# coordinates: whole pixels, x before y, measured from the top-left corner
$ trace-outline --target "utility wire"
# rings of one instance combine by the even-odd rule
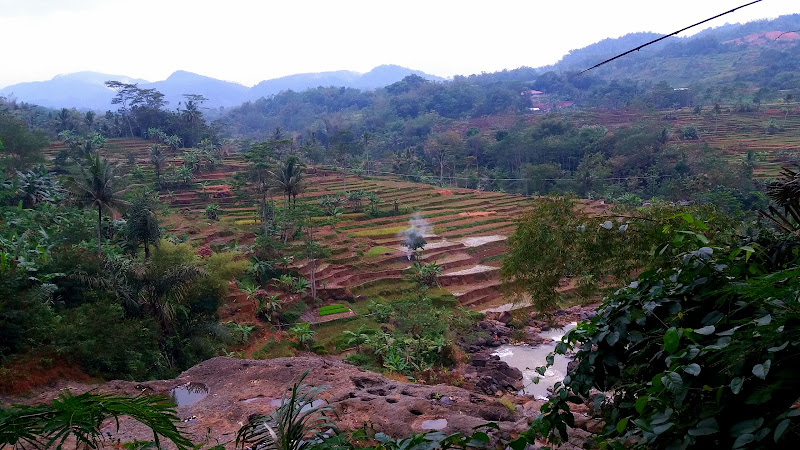
[[[646,43],[637,47],[615,56],[578,73],[579,75],[601,66],[624,56],[667,38],[678,34],[689,29],[733,12],[740,9],[762,1],[763,0],[756,0],[732,9],[679,30]]]
[[[575,177],[553,178],[497,178],[479,177],[479,180],[492,182],[497,181],[575,181]],[[352,175],[359,175],[359,173],[364,173],[370,175],[390,175],[402,178],[414,178],[419,176],[417,175],[406,174],[393,172],[373,170],[368,170],[356,171],[352,169],[347,169],[347,172]],[[654,179],[673,178],[675,175],[653,175],[651,176],[638,176],[616,177],[596,178],[593,180],[602,181],[619,181],[635,179]],[[458,176],[444,176],[443,178],[449,180],[469,180],[474,178]],[[336,171],[341,171],[341,168],[335,168]]]

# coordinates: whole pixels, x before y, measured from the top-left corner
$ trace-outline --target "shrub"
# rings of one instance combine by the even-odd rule
[[[299,318],[307,309],[307,305],[301,299],[300,301],[288,304],[284,308],[281,312],[278,317],[280,322],[286,324],[291,324],[296,322]]]
[[[636,281],[607,298],[594,318],[572,330],[556,348],[557,354],[577,350],[575,368],[554,389],[554,398],[542,407],[543,414],[535,423],[535,430],[554,439],[556,431],[565,439],[567,427],[573,420],[567,402],[580,402],[582,398],[593,398],[596,408],[602,411],[607,424],[600,435],[607,445],[620,449],[625,441],[649,448],[681,447],[738,448],[750,445],[765,448],[788,446],[797,438],[799,411],[793,407],[800,394],[800,356],[791,349],[800,346],[800,308],[796,299],[800,288],[800,269],[795,256],[778,266],[780,252],[796,255],[797,243],[780,242],[771,247],[692,240],[681,248],[673,262],[641,274]],[[611,394],[589,394],[592,389]]]

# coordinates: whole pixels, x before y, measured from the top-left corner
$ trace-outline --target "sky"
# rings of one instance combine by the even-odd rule
[[[632,32],[647,31],[667,34],[745,3],[749,0],[559,0],[423,0],[213,0],[0,0],[0,87],[26,81],[48,80],[56,75],[84,71],[92,71],[156,81],[164,79],[178,69],[251,86],[263,80],[297,73],[346,70],[365,72],[380,64],[395,64],[445,77],[517,68],[521,66],[538,67],[555,63],[570,50],[581,48],[608,37],[618,37]],[[800,12],[800,0],[764,0],[683,34],[690,34],[709,27]]]

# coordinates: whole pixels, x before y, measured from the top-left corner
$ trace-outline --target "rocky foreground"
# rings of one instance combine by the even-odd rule
[[[175,388],[203,385],[208,394],[193,403],[177,406],[183,432],[195,443],[223,444],[232,449],[237,430],[254,414],[267,414],[276,409],[287,388],[308,369],[304,384],[329,386],[320,397],[332,406],[337,415],[336,421],[342,430],[353,430],[366,427],[369,432],[382,432],[396,438],[434,430],[450,433],[471,433],[474,427],[491,422],[498,423],[500,430],[491,432],[494,439],[510,439],[526,429],[538,413],[543,402],[512,394],[521,388],[521,373],[490,354],[493,348],[510,341],[511,329],[506,325],[511,317],[508,313],[491,313],[478,325],[492,336],[467,349],[471,361],[463,370],[465,388],[446,385],[425,385],[394,381],[344,362],[336,357],[308,356],[267,360],[247,360],[224,357],[213,358],[189,369],[174,379],[144,382],[112,381],[97,385],[63,381],[31,397],[2,400],[32,404],[48,402],[64,388],[76,394],[90,390],[117,395],[159,394],[168,395]],[[105,423],[103,431],[111,443],[153,439],[150,430],[132,420],[122,419],[118,431],[114,422]],[[569,444],[559,448],[580,448],[581,441],[598,425],[586,415],[585,405],[575,405],[573,412],[581,429],[570,431],[576,445]],[[560,325],[585,318],[592,310],[592,306],[558,311],[555,322]],[[525,328],[526,341],[534,345],[542,342],[537,333],[545,325],[532,318]]]
[[[209,389],[207,396],[192,404],[181,406],[177,409],[185,434],[196,443],[227,443],[232,448],[237,430],[254,414],[265,414],[275,409],[286,389],[308,369],[309,373],[304,382],[311,385],[329,385],[321,397],[331,405],[338,415],[337,422],[342,430],[357,429],[366,425],[372,432],[383,432],[395,437],[401,437],[438,428],[445,432],[470,432],[473,427],[490,422],[498,423],[501,429],[495,437],[506,438],[528,428],[528,421],[538,410],[540,403],[530,402],[525,409],[506,402],[507,406],[500,403],[497,398],[474,393],[461,388],[444,385],[431,386],[392,381],[380,375],[360,369],[331,357],[299,357],[268,360],[244,360],[218,356],[193,367],[174,379],[143,383],[120,381],[113,381],[98,385],[67,383],[59,388],[69,388],[74,394],[92,390],[117,395],[137,395],[144,391],[166,395],[171,389],[191,383],[201,383]],[[106,423],[102,431],[113,441],[152,440],[152,435],[147,428],[129,419],[122,419],[118,432],[113,422]],[[42,403],[55,396],[57,390],[51,389],[33,398],[26,399],[25,403]]]

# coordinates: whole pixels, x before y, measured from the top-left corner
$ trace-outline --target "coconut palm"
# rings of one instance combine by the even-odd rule
[[[293,155],[288,157],[284,163],[278,170],[269,172],[277,187],[282,192],[284,199],[284,206],[290,205],[292,206],[296,205],[296,197],[303,189],[302,179],[303,169],[303,165],[296,156]]]
[[[157,178],[157,184],[161,187],[161,178],[162,170],[167,161],[167,157],[163,150],[162,146],[158,144],[151,144],[149,154],[150,163],[153,165],[155,174]]]
[[[101,448],[106,441],[103,435],[104,424],[116,424],[119,432],[119,418],[125,415],[150,428],[153,434],[154,448],[161,448],[162,437],[171,440],[175,448],[180,450],[194,448],[191,441],[181,434],[181,430],[174,424],[179,420],[174,406],[159,396],[115,396],[90,392],[74,395],[67,389],[48,404],[31,406],[16,404],[3,410],[0,419],[0,448],[64,448],[67,441],[72,441],[75,448]]]
[[[127,228],[126,232],[128,240],[128,245],[136,254],[139,244],[143,244],[145,253],[145,259],[149,259],[150,255],[150,246],[151,244],[157,247],[161,234],[158,221],[155,212],[157,205],[157,198],[152,192],[142,192],[133,197],[127,212]]]
[[[78,164],[71,178],[68,187],[78,203],[97,208],[98,215],[97,232],[97,247],[98,255],[102,253],[102,218],[103,210],[114,212],[128,203],[120,198],[123,192],[120,188],[122,178],[115,175],[115,170],[118,166],[113,165],[97,153],[91,155],[87,155],[84,164]]]
[[[179,307],[183,303],[189,288],[194,280],[207,272],[193,265],[179,264],[166,269],[151,263],[142,263],[121,259],[110,259],[105,261],[102,271],[97,275],[78,274],[76,278],[93,288],[104,289],[114,294],[127,310],[132,313],[141,312],[149,315],[155,319],[164,331],[171,330]]]
[[[185,104],[185,109],[181,111],[183,117],[185,121],[191,124],[194,124],[202,119],[202,112],[200,111],[198,103],[192,100],[188,100]]]
[[[770,205],[766,211],[762,210],[759,211],[761,215],[771,221],[784,231],[788,232],[800,237],[800,173],[788,167],[783,167],[779,177],[767,186],[767,194],[777,207]]]

